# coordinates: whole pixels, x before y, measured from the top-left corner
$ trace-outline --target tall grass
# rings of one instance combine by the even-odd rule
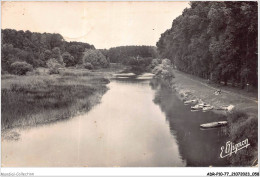
[[[106,85],[109,81],[101,76],[88,75],[85,73],[73,73],[70,71],[53,77],[47,76],[42,77],[36,76],[24,76],[23,79],[19,78],[15,78],[11,80],[6,79],[4,82],[2,78],[2,84],[8,83],[9,85],[4,87],[1,91],[2,97],[1,107],[2,111],[2,117],[1,121],[2,125],[2,130],[19,126],[27,126],[45,123],[69,118],[80,112],[88,110],[100,101],[100,99],[107,89]]]
[[[258,145],[258,121],[257,117],[248,116],[246,113],[238,111],[233,111],[235,112],[230,113],[227,118],[229,123],[228,128],[230,141],[231,141],[236,144],[248,138],[250,146],[248,146],[248,148],[238,151],[237,154],[233,154],[230,158],[231,164],[235,166],[250,166],[254,162],[257,157]]]

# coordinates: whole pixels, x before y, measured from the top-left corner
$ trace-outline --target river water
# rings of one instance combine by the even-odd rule
[[[123,76],[121,75],[111,81],[108,87],[110,88],[102,98],[101,103],[85,114],[68,120],[46,125],[34,127],[28,129],[18,130],[21,135],[18,141],[2,140],[2,166],[14,166],[22,167],[26,166],[45,167],[112,167],[116,166],[127,167],[172,167],[195,166],[225,166],[229,164],[225,159],[220,159],[220,147],[225,145],[226,141],[226,137],[221,129],[201,130],[198,126],[203,123],[222,120],[224,118],[211,112],[190,112],[190,106],[186,106],[177,97],[175,93],[156,82],[150,82],[150,75],[144,75],[143,77],[135,78],[131,75]]]

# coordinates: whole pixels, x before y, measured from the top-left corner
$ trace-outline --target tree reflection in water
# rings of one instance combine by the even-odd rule
[[[150,85],[155,92],[154,103],[160,106],[160,108],[165,114],[166,120],[169,124],[170,131],[175,138],[178,143],[179,147],[179,151],[181,155],[183,160],[186,161],[187,166],[229,166],[228,158],[222,159],[220,158],[221,146],[224,146],[228,140],[227,136],[224,132],[225,128],[219,128],[207,130],[201,130],[199,126],[203,123],[211,122],[215,121],[226,120],[225,116],[218,115],[212,112],[200,112],[202,111],[194,112],[190,112],[190,106],[186,106],[180,101],[176,95],[172,90],[167,87],[167,84],[161,81],[153,79],[150,83]]]

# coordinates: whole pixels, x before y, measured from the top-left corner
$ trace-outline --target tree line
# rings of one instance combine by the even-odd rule
[[[158,58],[157,48],[152,46],[123,46],[106,49],[95,49],[94,46],[87,43],[77,42],[69,42],[65,41],[62,35],[54,33],[55,34],[47,33],[38,33],[34,32],[10,29],[2,29],[2,48],[1,46],[2,52],[2,73],[5,72],[22,75],[33,68],[42,67],[47,67],[51,69],[51,73],[55,74],[58,73],[58,68],[62,66],[69,67],[79,66],[88,69],[92,69],[102,67],[108,67],[110,62],[121,63],[134,66],[139,70],[149,65],[153,58]]]
[[[74,66],[82,63],[85,50],[88,49],[94,50],[95,48],[94,46],[87,43],[77,42],[69,42],[65,41],[63,37],[59,34],[43,33],[39,33],[27,31],[8,29],[1,30],[2,38],[1,54],[2,66],[2,71],[11,71],[11,65],[16,62],[22,63],[26,63],[30,65],[35,68],[38,67],[47,67],[47,61],[51,59],[56,59],[60,63],[64,63],[65,66]]]
[[[145,58],[150,58],[148,57],[156,58],[158,57],[157,48],[153,46],[121,46],[117,47],[114,47],[107,50],[108,49],[102,49],[100,50],[106,57],[110,59],[110,62],[115,63],[121,63],[128,64],[129,60],[130,59],[134,57]]]
[[[158,51],[162,57],[169,58],[177,69],[197,76],[212,80],[218,83],[223,81],[226,85],[229,81],[233,85],[239,85],[243,87],[247,84],[250,84],[256,87],[257,85],[257,57],[257,45],[258,47],[257,38],[258,34],[257,27],[257,2],[190,2],[190,8],[186,8],[180,16],[173,20],[172,27],[164,32],[157,43]]]

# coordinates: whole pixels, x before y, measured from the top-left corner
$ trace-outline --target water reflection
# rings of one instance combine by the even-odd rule
[[[11,167],[24,167],[28,166],[43,167],[68,167],[72,166],[81,167],[111,167],[115,166],[128,167],[168,167],[191,166],[222,166],[227,165],[225,161],[219,159],[220,146],[224,144],[226,140],[219,129],[207,131],[203,131],[199,129],[199,125],[204,122],[219,120],[220,118],[212,113],[203,113],[199,112],[191,113],[189,107],[184,106],[182,102],[176,97],[174,93],[157,82],[153,82],[149,86],[151,76],[146,75],[141,78],[120,76],[111,81],[108,86],[110,88],[102,98],[101,103],[85,114],[80,116],[75,117],[67,121],[27,129],[18,130],[22,138],[18,141],[2,141],[2,166]]]
[[[5,141],[2,142],[2,164],[5,166],[27,166],[50,167],[85,166],[94,167],[111,167],[115,166],[128,167],[166,167],[186,166],[185,162],[181,158],[177,142],[171,134],[169,130],[169,126],[165,119],[165,115],[153,101],[154,96],[154,92],[149,85],[149,80],[126,79],[121,78],[110,81],[109,88],[110,88],[102,98],[101,103],[95,107],[87,114],[73,118],[68,121],[29,129],[20,131],[21,135],[21,139],[15,142]]]
[[[176,95],[161,82],[157,80],[152,80],[150,83],[152,89],[156,90],[154,102],[160,106],[161,110],[165,113],[167,121],[169,122],[170,129],[172,134],[175,138],[178,144],[179,149],[182,159],[186,161],[186,166],[226,166],[229,164],[227,159],[221,159],[219,155],[221,151],[220,152],[220,147],[226,143],[227,139],[225,134],[221,128],[206,130],[201,130],[199,127],[200,124],[210,122],[224,120],[226,119],[223,116],[217,115],[212,112],[190,112],[190,106],[186,106],[178,99]]]

